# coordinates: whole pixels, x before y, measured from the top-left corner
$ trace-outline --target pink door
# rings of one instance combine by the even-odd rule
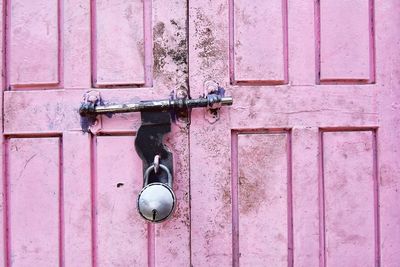
[[[192,96],[202,94],[204,80],[215,79],[233,96],[234,105],[221,112],[219,121],[213,124],[204,119],[204,111],[193,111],[190,132],[191,245],[193,266],[329,266],[333,267],[378,266],[400,266],[400,52],[400,2],[395,0],[382,1],[364,0],[349,1],[339,0],[306,1],[302,0],[252,0],[208,1],[189,1],[189,83]]]
[[[166,141],[174,155],[175,164],[174,185],[178,202],[174,217],[166,223],[155,225],[147,224],[136,211],[136,200],[143,184],[142,163],[134,148],[135,133],[140,125],[140,114],[123,114],[111,118],[103,117],[98,120],[93,134],[82,133],[78,109],[85,93],[95,87],[104,101],[117,103],[132,102],[142,99],[167,98],[173,90],[185,94],[187,90],[186,3],[179,1],[70,0],[66,1],[30,0],[3,0],[2,33],[4,57],[2,65],[4,95],[3,180],[1,191],[3,193],[1,227],[0,265],[12,266],[188,266],[190,262],[189,165],[188,129],[184,125],[174,126]]]
[[[399,159],[400,85],[400,4],[397,0],[375,1],[236,0],[190,1],[58,0],[8,0],[1,2],[2,72],[2,165],[0,235],[5,239],[0,244],[0,262],[6,266],[309,266],[399,266],[400,262],[400,164]],[[234,97],[234,107],[221,109],[218,121],[204,110],[193,110],[190,128],[182,123],[174,124],[166,142],[174,156],[174,188],[178,201],[177,209],[169,221],[155,225],[145,223],[136,212],[136,199],[142,185],[142,164],[134,148],[135,135],[140,123],[140,114],[125,114],[99,117],[91,133],[82,133],[78,109],[85,92],[95,89],[107,103],[123,103],[146,99],[165,99],[173,92],[177,94],[197,97],[205,92],[204,83],[214,79]]]

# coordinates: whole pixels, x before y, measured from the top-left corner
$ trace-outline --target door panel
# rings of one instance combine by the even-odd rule
[[[158,225],[148,224],[140,218],[136,209],[136,197],[142,186],[142,163],[136,153],[134,143],[136,133],[141,123],[140,114],[122,114],[111,117],[99,117],[93,134],[82,133],[80,117],[78,111],[84,93],[96,87],[105,103],[125,103],[143,100],[168,98],[172,92],[185,96],[188,87],[186,35],[186,3],[155,1],[88,1],[74,0],[50,2],[44,1],[10,0],[5,2],[6,31],[1,34],[6,40],[3,85],[3,149],[4,159],[1,192],[4,197],[0,209],[3,215],[0,221],[4,227],[0,227],[4,242],[0,242],[0,260],[7,266],[164,266],[188,266],[190,262],[189,168],[188,129],[183,125],[174,124],[165,141],[174,156],[174,188],[178,202],[174,215],[169,221]]]
[[[90,145],[91,139],[89,135],[84,135],[78,131],[69,131],[62,134],[62,153],[63,196],[63,205],[61,206],[64,215],[63,224],[64,249],[63,254],[64,266],[91,266],[92,258],[87,255],[91,255],[92,247],[92,219],[91,174],[92,169],[88,168],[91,164],[91,156]]]
[[[374,44],[375,40],[374,33],[374,0],[362,1],[339,1],[329,0],[316,3],[316,17],[317,37],[319,47],[320,83],[363,83],[374,82],[374,72],[375,68],[374,55]]]
[[[96,179],[94,182],[94,195],[97,214],[96,219],[96,225],[97,263],[101,266],[143,266],[147,265],[147,258],[141,255],[147,255],[147,226],[146,221],[142,220],[136,209],[136,203],[132,200],[133,196],[138,195],[143,182],[142,177],[136,175],[136,173],[140,173],[142,166],[141,160],[137,155],[132,144],[134,136],[113,136],[98,136],[96,139],[95,161],[97,166],[96,171]],[[117,191],[126,191],[122,195]]]
[[[232,155],[237,165],[232,168],[232,211],[233,235],[237,237],[233,244],[233,251],[240,251],[240,261],[243,266],[262,266],[267,262],[274,266],[287,266],[287,257],[291,257],[287,248],[292,246],[291,186],[290,165],[290,135],[285,131],[279,131],[270,133],[262,132],[235,132],[232,137]],[[249,162],[247,158],[253,158],[255,162]]]
[[[9,248],[14,253],[11,257],[12,262],[17,266],[40,265],[56,265],[60,263],[59,250],[61,247],[59,238],[61,229],[60,224],[60,219],[62,212],[60,208],[63,202],[61,185],[62,181],[60,174],[60,138],[55,137],[47,138],[10,138],[6,144],[7,150],[7,170],[8,174],[7,181],[8,188],[7,197],[9,228],[8,226]]]
[[[378,211],[376,180],[376,165],[375,158],[376,148],[375,131],[337,131],[321,133],[321,161],[323,173],[320,182],[320,203],[323,208],[323,220],[326,266],[343,266],[349,264],[349,258],[354,266],[373,266],[375,262],[375,239],[378,233],[377,211]]]
[[[7,1],[7,12],[8,16],[6,33],[7,37],[7,60],[9,84],[14,87],[26,87],[45,86],[58,87],[62,81],[60,75],[62,64],[62,31],[62,20],[60,12],[60,1],[54,1],[51,3],[45,0],[37,1]]]
[[[110,1],[93,1],[92,16],[92,29],[93,71],[93,76],[95,87],[107,85],[110,86],[144,84],[144,52],[145,46],[143,38],[145,29],[152,26],[150,24],[144,25],[144,5],[143,1],[120,1],[108,2]]]
[[[267,4],[263,1],[235,1],[236,8],[233,11],[233,18],[230,22],[233,29],[233,43],[235,50],[232,78],[238,83],[247,83],[278,84],[287,83],[287,9],[287,5],[286,1],[274,1]],[[264,63],[269,61],[269,65]]]
[[[394,26],[400,22],[399,14],[392,10],[400,8],[396,0],[374,5],[374,1],[265,1],[254,3],[232,1],[209,1],[206,9],[201,1],[189,2],[189,54],[191,95],[203,94],[203,83],[210,79],[218,81],[235,100],[232,108],[222,108],[219,121],[211,125],[204,117],[204,111],[193,111],[190,131],[191,167],[192,265],[200,266],[396,266],[400,260],[399,250],[400,212],[393,206],[400,197],[396,189],[399,185],[399,133],[397,125],[400,117],[397,111],[400,57],[387,51],[398,51],[399,28]]]

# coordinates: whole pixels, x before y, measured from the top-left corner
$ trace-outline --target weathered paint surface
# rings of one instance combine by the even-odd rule
[[[220,120],[211,126],[204,118],[204,111],[193,111],[190,131],[192,266],[398,266],[400,261],[400,211],[397,207],[400,196],[400,145],[399,114],[400,55],[389,51],[398,51],[400,38],[400,3],[396,1],[341,1],[333,0],[313,1],[293,0],[271,1],[189,1],[189,62],[191,95],[202,93],[204,80],[215,79],[234,97],[234,106],[222,109]]]
[[[392,51],[399,51],[400,35],[400,3],[395,0],[380,1],[228,0],[186,1],[69,0],[57,1],[6,0],[0,3],[1,41],[2,101],[2,136],[0,200],[0,266],[358,266],[398,266],[400,261],[400,178],[400,112],[400,54]],[[173,89],[183,96],[189,92],[194,99],[204,93],[203,85],[206,80],[217,80],[234,98],[234,106],[222,109],[219,121],[210,124],[203,110],[193,110],[190,129],[176,124],[165,141],[174,154],[174,185],[178,206],[171,220],[155,226],[147,224],[136,213],[136,198],[142,183],[141,163],[134,149],[135,134],[140,124],[140,114],[119,114],[109,118],[103,115],[97,122],[97,134],[82,133],[78,109],[84,93],[95,87],[105,101],[118,103],[167,98]]]
[[[140,123],[140,114],[121,114],[109,118],[105,116],[97,121],[97,134],[82,133],[78,109],[85,92],[95,87],[105,101],[119,103],[153,99],[168,98],[172,90],[187,91],[186,2],[139,1],[85,1],[81,0],[51,1],[7,0],[1,20],[6,23],[6,31],[1,33],[6,45],[2,50],[5,54],[3,87],[4,115],[1,119],[4,123],[1,193],[3,197],[0,206],[0,266],[190,266],[189,162],[188,129],[175,125],[165,141],[174,154],[174,188],[178,202],[175,214],[168,222],[154,226],[142,220],[136,210],[137,195],[142,186],[142,165],[134,148],[135,135]]]

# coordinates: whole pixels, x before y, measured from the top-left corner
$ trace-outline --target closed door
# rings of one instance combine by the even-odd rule
[[[202,111],[193,112],[190,130],[191,228],[192,264],[198,266],[397,266],[400,262],[399,246],[400,242],[399,181],[399,89],[399,1],[341,1],[333,0],[311,1],[294,0],[272,1],[232,1],[189,1],[190,63],[189,82],[192,96],[201,93],[203,81],[211,78],[219,81],[234,98],[234,106],[222,110],[219,121],[212,125],[207,122]]]
[[[7,0],[2,3],[2,102],[2,202],[0,260],[6,266],[388,266],[397,266],[400,261],[399,160],[399,82],[400,4],[396,1],[303,1],[299,0],[265,1],[164,1],[84,0],[52,1]],[[121,114],[110,117],[100,115],[87,133],[81,130],[87,126],[77,112],[86,91],[96,90],[105,103],[128,103],[140,100],[168,98],[170,94],[189,95],[194,98],[205,93],[210,80],[217,81],[234,99],[234,105],[215,114],[205,110],[192,110],[190,126],[182,122],[175,123],[164,141],[174,155],[174,187],[178,204],[172,219],[157,225],[145,223],[136,210],[136,198],[143,184],[142,163],[135,150],[134,141],[140,122],[140,114]]]
[[[135,135],[141,123],[140,114],[125,114],[99,118],[89,133],[83,133],[78,109],[85,93],[93,88],[100,93],[103,101],[110,103],[126,103],[149,99],[166,99],[171,93],[186,94],[188,86],[187,75],[186,3],[168,1],[82,1],[10,0],[3,3],[5,29],[2,33],[4,57],[3,66],[4,135],[3,139],[4,163],[2,191],[5,195],[1,230],[6,242],[0,242],[0,262],[12,266],[188,266],[190,261],[189,170],[188,128],[184,125],[174,126],[166,141],[174,156],[175,169],[174,186],[178,202],[174,217],[166,223],[155,225],[146,223],[136,210],[136,199],[143,185],[142,162],[134,150]]]

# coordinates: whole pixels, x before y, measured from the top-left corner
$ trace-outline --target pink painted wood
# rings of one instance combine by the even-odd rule
[[[400,191],[399,131],[400,113],[400,54],[396,53],[400,39],[400,4],[395,0],[376,2],[372,0],[343,1],[331,0],[318,1],[284,0],[249,1],[239,0],[179,1],[144,0],[126,1],[80,0],[52,1],[9,0],[0,2],[1,67],[3,92],[0,103],[3,113],[1,142],[0,261],[1,266],[324,266],[398,266],[400,261]],[[203,110],[193,111],[190,129],[176,124],[165,140],[174,154],[174,187],[178,200],[178,207],[172,219],[156,226],[145,223],[136,212],[136,198],[142,184],[141,163],[134,149],[135,134],[140,124],[140,114],[122,114],[98,119],[99,133],[82,134],[77,109],[86,91],[96,87],[106,102],[126,102],[167,97],[172,89],[187,92],[190,83],[192,98],[203,94],[203,83],[209,79],[218,81],[234,98],[234,107],[222,109],[219,121],[210,125]]]
[[[136,210],[136,199],[143,182],[141,161],[134,150],[135,133],[140,125],[140,114],[125,114],[98,120],[99,132],[95,134],[82,134],[78,110],[84,92],[96,87],[106,102],[132,102],[141,99],[167,98],[173,90],[187,90],[186,30],[187,12],[186,3],[153,0],[121,1],[82,0],[52,1],[8,0],[2,2],[1,31],[2,71],[5,75],[2,80],[3,126],[1,164],[2,181],[0,191],[3,196],[0,207],[0,266],[190,266],[189,164],[188,129],[174,124],[171,134],[166,137],[166,142],[174,154],[174,187],[178,203],[174,216],[168,222],[153,226],[141,219]]]
[[[400,150],[399,111],[400,57],[398,44],[400,40],[400,5],[398,1],[344,1],[330,0],[318,1],[286,0],[248,1],[240,0],[220,1],[189,1],[189,37],[190,86],[192,96],[203,93],[203,83],[211,78],[217,81],[234,97],[234,106],[221,110],[221,119],[214,124],[208,122],[203,111],[193,111],[190,131],[191,211],[191,253],[194,266],[400,266],[400,211],[397,206],[400,199]]]

